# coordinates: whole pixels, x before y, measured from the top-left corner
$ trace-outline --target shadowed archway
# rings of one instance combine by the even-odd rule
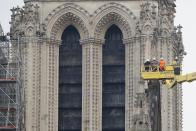
[[[82,108],[81,110],[82,104],[82,47],[79,42],[80,38],[80,35],[77,30],[74,26],[70,25],[64,31],[62,35],[62,43],[59,48],[59,121],[58,125],[59,131],[81,131],[81,120]]]
[[[103,94],[102,121],[102,126],[103,130],[101,131],[125,131],[125,47],[123,44],[123,40],[122,42],[123,36],[121,31],[116,25],[112,25],[107,31],[105,35],[105,43],[103,46]]]

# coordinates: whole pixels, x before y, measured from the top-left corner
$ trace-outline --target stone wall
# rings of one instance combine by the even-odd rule
[[[168,2],[166,6],[164,1],[152,1],[148,2],[136,1],[92,1],[64,2],[58,1],[44,2],[38,1],[30,2],[26,2],[24,9],[16,8],[12,10],[11,31],[12,38],[17,38],[19,34],[25,39],[24,54],[25,71],[27,77],[25,78],[26,84],[26,120],[25,122],[27,131],[58,131],[58,91],[59,45],[61,42],[61,36],[65,28],[72,24],[77,29],[80,35],[80,42],[82,46],[82,124],[82,131],[102,131],[102,44],[104,44],[104,36],[107,30],[110,26],[115,24],[122,31],[123,37],[123,42],[125,46],[125,125],[126,131],[148,130],[153,131],[150,125],[152,122],[149,115],[149,103],[146,99],[145,94],[145,90],[148,84],[142,80],[140,76],[140,68],[143,64],[145,59],[155,57],[158,59],[164,57],[168,65],[176,57],[182,58],[184,51],[181,36],[180,26],[177,30],[173,23],[175,10],[172,2]],[[173,89],[169,89],[161,85],[160,91],[161,111],[161,119],[162,131],[182,131],[181,114],[181,98],[182,92],[179,87]],[[143,104],[141,109],[136,103],[141,100]],[[140,126],[140,121],[148,124]],[[176,98],[173,97],[175,94]]]

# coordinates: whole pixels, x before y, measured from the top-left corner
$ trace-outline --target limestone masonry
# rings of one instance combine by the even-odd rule
[[[29,131],[182,131],[182,91],[180,83],[174,89],[169,89],[157,81],[146,82],[141,79],[140,74],[140,68],[146,59],[151,59],[155,57],[159,60],[162,56],[167,64],[171,64],[175,57],[178,57],[181,63],[183,59],[184,49],[182,41],[182,37],[181,26],[174,26],[175,8],[174,0],[94,0],[24,0],[25,4],[24,8],[13,8],[12,10],[10,35],[12,40],[19,39],[22,43],[22,59],[24,66],[25,100],[24,130]]]

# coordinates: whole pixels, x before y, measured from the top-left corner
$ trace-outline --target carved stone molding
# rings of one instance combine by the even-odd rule
[[[55,15],[57,14],[63,10],[68,8],[69,9],[73,9],[69,11],[71,12],[74,8],[74,10],[82,12],[82,14],[85,14],[86,16],[90,16],[90,15],[87,10],[84,9],[78,5],[74,3],[67,3],[62,5],[61,5],[56,8],[52,10],[52,13],[51,11],[45,19],[45,23],[44,21],[45,24],[49,23],[49,22],[54,16]]]
[[[134,45],[132,42],[128,44],[127,43],[125,48],[126,52],[126,57],[125,55],[126,59],[126,72],[125,77],[126,79],[125,84],[126,88],[125,89],[126,95],[125,100],[126,104],[125,109],[126,110],[125,115],[126,130],[130,130],[132,129],[134,124],[133,120],[134,114],[135,109],[134,108],[135,97],[136,91],[134,86],[135,86],[133,78],[134,76],[135,71],[134,70],[134,63],[133,65],[134,57],[134,53],[133,51]]]
[[[146,36],[142,35],[138,36],[132,37],[125,39],[123,39],[123,44],[136,44],[137,41],[142,41],[142,38],[144,40]],[[140,44],[140,43],[139,42],[139,44]]]
[[[53,29],[52,27],[50,38],[57,39],[60,37],[57,35],[61,35],[65,28],[71,24],[72,24],[78,29],[81,34],[81,37],[84,38],[89,36],[88,31],[88,30],[84,24],[83,20],[81,18],[74,14],[70,12],[66,13],[63,15],[57,20],[53,26]]]
[[[40,84],[41,80],[42,80],[40,75],[41,71],[41,58],[40,60],[41,50],[40,45],[37,39],[29,39],[28,42],[22,38],[21,43],[23,44],[20,46],[25,47],[22,49],[25,54],[22,54],[24,66],[23,68],[25,69],[24,72],[26,76],[25,79],[25,89],[26,95],[25,93],[26,99],[25,98],[26,106],[27,107],[25,111],[26,115],[25,114],[26,118],[25,125],[27,130],[33,130],[31,131],[40,130],[40,106],[41,102],[40,100],[41,94],[40,89],[41,91],[41,86]],[[31,58],[30,60],[28,59]]]
[[[134,20],[138,19],[137,18],[130,9],[123,5],[115,2],[112,2],[105,4],[97,9],[91,16],[94,17],[98,16],[100,13],[101,12],[106,11],[107,12],[112,9],[122,10],[121,11],[121,14],[124,14],[122,12],[126,12],[126,14],[127,14]]]
[[[83,55],[83,63],[82,67],[83,71],[82,78],[83,78],[82,83],[82,91],[83,89],[82,99],[83,103],[82,108],[82,131],[102,131],[102,45],[99,43],[89,43],[92,42],[97,42],[93,40],[89,40],[84,42],[90,42],[82,45]]]
[[[80,40],[80,44],[84,45],[85,44],[95,44],[100,45],[104,44],[104,41],[106,40],[93,38],[89,38],[87,39]]]
[[[123,34],[123,38],[126,39],[130,37],[134,34],[135,28],[136,23],[137,19],[136,17],[130,9],[123,5],[115,2],[110,2],[106,4],[105,4],[97,9],[91,16],[91,23],[93,27],[93,36],[98,39],[104,39],[104,36],[107,30],[110,26],[114,24],[118,26],[121,30]]]
[[[47,25],[46,26],[47,37],[50,38],[60,40],[63,32],[66,27],[72,24],[73,25],[76,27],[79,32],[81,36],[81,39],[85,39],[89,37],[89,31],[87,26],[89,22],[88,21],[89,14],[86,10],[79,6],[73,3],[66,3],[66,4],[59,6],[55,9],[46,17],[43,25]]]
[[[121,17],[123,16],[115,12],[111,12],[107,14],[100,19],[96,26],[95,31],[95,38],[99,39],[103,39],[106,31],[109,27],[110,26],[113,24],[115,24],[120,28],[123,33],[123,36],[126,40],[126,38],[131,36],[131,28],[128,22],[125,18]]]
[[[140,24],[138,25],[140,30],[142,34],[145,34],[152,35],[155,27],[156,27],[157,17],[157,6],[148,2],[144,2],[146,3],[142,3],[140,7],[141,7],[140,16],[140,21],[138,23]]]
[[[179,52],[181,52],[182,55],[184,52],[184,50],[181,38],[181,30],[180,32],[181,27],[179,27],[178,31],[170,21],[168,21],[168,16],[163,11],[164,18],[161,19],[162,23],[160,24],[162,24],[158,30],[157,41],[158,39],[157,49],[159,53],[158,54],[159,57],[163,57],[168,64],[169,64],[173,61],[175,57],[178,57],[179,59],[179,64],[182,60],[178,53]],[[161,97],[162,101],[161,102],[163,111],[164,110],[166,110],[166,112],[163,112],[162,110],[162,116],[164,116],[162,119],[162,125],[165,125],[165,129],[164,127],[163,131],[170,131],[177,130],[181,131],[182,129],[182,121],[181,123],[182,115],[182,104],[181,106],[182,101],[181,96],[182,98],[182,91],[180,90],[181,86],[182,85],[178,85],[173,89],[168,89],[166,86],[162,85],[161,90]]]
[[[82,131],[102,131],[102,44],[104,44],[104,37],[107,30],[110,26],[114,24],[119,27],[123,34],[123,42],[125,45],[125,56],[126,62],[125,71],[126,104],[125,117],[126,131],[132,131],[135,123],[142,120],[141,115],[149,118],[148,114],[141,113],[141,110],[145,112],[147,108],[141,109],[134,105],[137,100],[137,93],[144,93],[145,82],[141,83],[140,68],[146,58],[151,58],[154,54],[157,58],[164,57],[168,64],[173,60],[174,56],[178,56],[180,62],[182,62],[184,51],[181,28],[175,29],[173,22],[175,10],[173,0],[158,0],[158,3],[149,1],[143,2],[140,8],[133,10],[140,15],[139,19],[136,17],[129,5],[124,5],[114,1],[104,3],[91,14],[87,10],[82,7],[84,3],[79,6],[80,2],[86,0],[76,0],[68,2],[68,0],[27,0],[24,8],[16,8],[12,9],[11,30],[11,34],[15,39],[19,36],[23,37],[22,39],[25,50],[24,62],[25,64],[27,77],[25,79],[27,83],[27,106],[26,110],[27,116],[27,131],[58,131],[58,61],[59,49],[58,47],[61,43],[61,36],[65,28],[72,24],[77,29],[80,35],[82,48]],[[171,91],[162,86],[161,89],[162,107],[165,112],[162,111],[162,124],[164,127],[163,131],[176,131],[176,127],[181,131],[182,107],[181,109],[182,95],[181,85],[178,85],[177,89]],[[62,2],[62,4],[51,11],[41,24],[40,22],[43,14],[47,13],[47,10],[41,8],[37,5],[47,4],[46,2]],[[138,101],[144,101],[142,98]],[[44,1],[46,3],[38,3]],[[78,3],[74,1],[79,1]]]

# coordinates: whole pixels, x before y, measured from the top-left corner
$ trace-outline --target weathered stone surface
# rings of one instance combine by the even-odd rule
[[[184,48],[182,42],[182,36],[181,27],[176,28],[174,25],[174,18],[175,8],[173,0],[167,1],[156,1],[152,0],[146,1],[134,1],[130,0],[114,1],[68,1],[54,0],[43,2],[43,0],[27,2],[27,0],[23,9],[17,8],[12,9],[11,32],[11,37],[16,39],[19,33],[24,41],[24,59],[26,78],[25,77],[26,87],[26,131],[57,131],[59,123],[58,114],[60,107],[75,104],[69,102],[59,106],[59,102],[62,98],[58,95],[63,93],[59,87],[59,80],[65,77],[73,77],[75,73],[65,73],[70,76],[59,77],[59,68],[63,61],[58,62],[62,54],[59,55],[59,46],[62,42],[62,34],[67,27],[73,26],[78,32],[81,40],[76,42],[82,46],[82,54],[70,52],[67,57],[72,54],[72,59],[79,54],[82,58],[82,73],[77,72],[78,74],[72,82],[79,80],[82,74],[82,105],[81,110],[76,111],[75,114],[71,111],[64,112],[64,117],[77,116],[78,123],[80,114],[82,118],[81,125],[82,131],[102,131],[103,128],[107,127],[111,124],[102,127],[103,115],[104,111],[109,113],[108,118],[113,117],[126,118],[123,120],[119,121],[119,125],[114,125],[126,131],[155,131],[159,130],[166,131],[182,131],[182,91],[179,84],[175,89],[170,89],[160,84],[150,85],[148,90],[148,84],[141,79],[140,74],[140,68],[146,59],[155,57],[159,59],[163,56],[167,64],[170,64],[175,57],[178,57],[181,63],[183,59]],[[104,52],[109,54],[103,56],[103,44],[107,44],[105,35],[107,31],[112,25],[117,26],[122,33],[122,37],[116,36],[112,36],[121,38],[121,42],[113,42],[117,44],[124,43],[124,55],[116,53],[112,56],[110,50]],[[111,64],[112,59],[117,59],[110,68],[104,67],[105,63],[105,56],[110,58],[107,62]],[[110,106],[106,103],[102,102],[111,98],[111,105],[115,106],[108,110],[101,109],[105,106]],[[64,91],[64,94],[74,91],[78,91],[78,95],[81,94],[80,89],[70,88]],[[105,95],[113,85],[116,86],[113,95]],[[111,74],[115,72],[119,74],[119,78],[114,76],[106,78],[107,73]],[[66,69],[71,68],[67,65],[75,60],[68,58],[66,59],[70,59],[70,63],[65,61]],[[124,64],[118,65],[121,61],[117,57],[124,57]],[[112,80],[119,81],[119,83],[112,84]],[[107,90],[105,88],[104,82],[108,83]],[[75,102],[80,100],[77,95]],[[112,68],[119,68],[113,71]],[[70,95],[70,99],[75,98]],[[125,73],[120,73],[121,70]],[[116,117],[114,112],[117,112]]]

